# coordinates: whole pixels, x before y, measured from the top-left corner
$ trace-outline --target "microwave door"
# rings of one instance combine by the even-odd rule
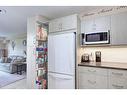
[[[104,44],[109,43],[109,33],[107,32],[96,32],[98,33],[93,33],[85,34],[85,44]]]

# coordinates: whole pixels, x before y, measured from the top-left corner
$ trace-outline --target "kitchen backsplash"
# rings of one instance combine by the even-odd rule
[[[80,48],[80,52],[78,57],[80,58],[78,59],[81,59],[81,55],[85,53],[87,53],[91,55],[91,52],[94,60],[95,60],[95,52],[97,51],[101,51],[102,56],[101,54],[102,60],[102,61],[106,62],[104,61],[109,62],[114,62],[127,63],[127,46],[125,46],[121,47],[123,46],[119,47],[121,46],[117,47],[113,46],[115,47],[84,47]]]

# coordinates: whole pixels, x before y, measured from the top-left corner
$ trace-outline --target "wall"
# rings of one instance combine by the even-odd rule
[[[10,55],[14,55],[25,56],[24,51],[23,53],[24,49],[26,52],[26,46],[23,46],[23,40],[26,40],[27,39],[27,35],[25,34],[21,34],[23,35],[16,35],[18,36],[8,38],[10,41],[8,45],[7,44],[8,52],[9,57]],[[15,46],[14,51],[11,44],[13,40],[15,42]]]
[[[5,49],[6,48],[6,44],[3,44],[1,41],[0,44],[0,49]]]
[[[94,61],[95,59],[95,51],[101,51],[102,57],[102,61],[105,62],[116,62],[127,63],[127,46],[122,47],[122,46],[117,47],[116,46],[112,47],[94,47],[80,48],[80,55],[85,54],[83,53],[87,53],[91,54],[92,53]]]
[[[103,8],[95,10],[94,10],[87,12],[83,12],[79,14],[81,20],[94,18],[95,17],[103,16],[108,15],[114,14],[122,12],[127,11],[127,6],[108,6]]]
[[[83,53],[87,53],[91,54],[92,53],[94,61],[95,59],[95,51],[101,51],[102,55],[102,61],[111,62],[118,62],[127,63],[127,46],[113,46],[111,47],[84,47],[80,48],[78,58],[80,60],[78,60],[80,63],[81,56]],[[124,11],[127,11],[127,7],[114,7],[113,8],[112,11],[106,12],[107,11],[103,12],[105,11],[102,12],[102,10],[104,10],[111,9],[113,7],[110,7],[110,8],[97,10],[90,12],[86,13],[82,13],[80,14],[81,16],[81,20],[88,18],[93,18],[93,17],[105,15],[112,14]],[[101,12],[103,13],[98,13]]]

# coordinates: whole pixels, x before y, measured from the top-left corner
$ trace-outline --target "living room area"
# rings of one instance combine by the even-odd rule
[[[27,49],[26,42],[27,37],[26,33],[25,33],[21,35],[12,36],[4,37],[0,37],[0,88],[7,88],[5,87],[15,82],[26,78],[26,66],[27,68],[26,59],[26,47]]]
[[[23,81],[27,81],[26,80],[27,64],[26,60],[27,60],[27,26],[26,21],[27,23],[27,17],[26,19],[19,17],[21,16],[20,11],[17,10],[17,12],[15,11],[16,9],[16,7],[9,7],[1,6],[0,9],[0,43],[0,89],[17,88],[25,88],[18,85],[13,86],[9,86],[16,83],[19,81],[22,81],[24,82],[20,84],[25,84],[27,83]]]

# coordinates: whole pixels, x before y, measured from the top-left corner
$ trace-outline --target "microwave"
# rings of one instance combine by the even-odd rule
[[[110,44],[110,31],[97,31],[95,32],[83,33],[81,34],[82,38],[82,45],[93,45],[96,44],[94,45],[99,44]]]

